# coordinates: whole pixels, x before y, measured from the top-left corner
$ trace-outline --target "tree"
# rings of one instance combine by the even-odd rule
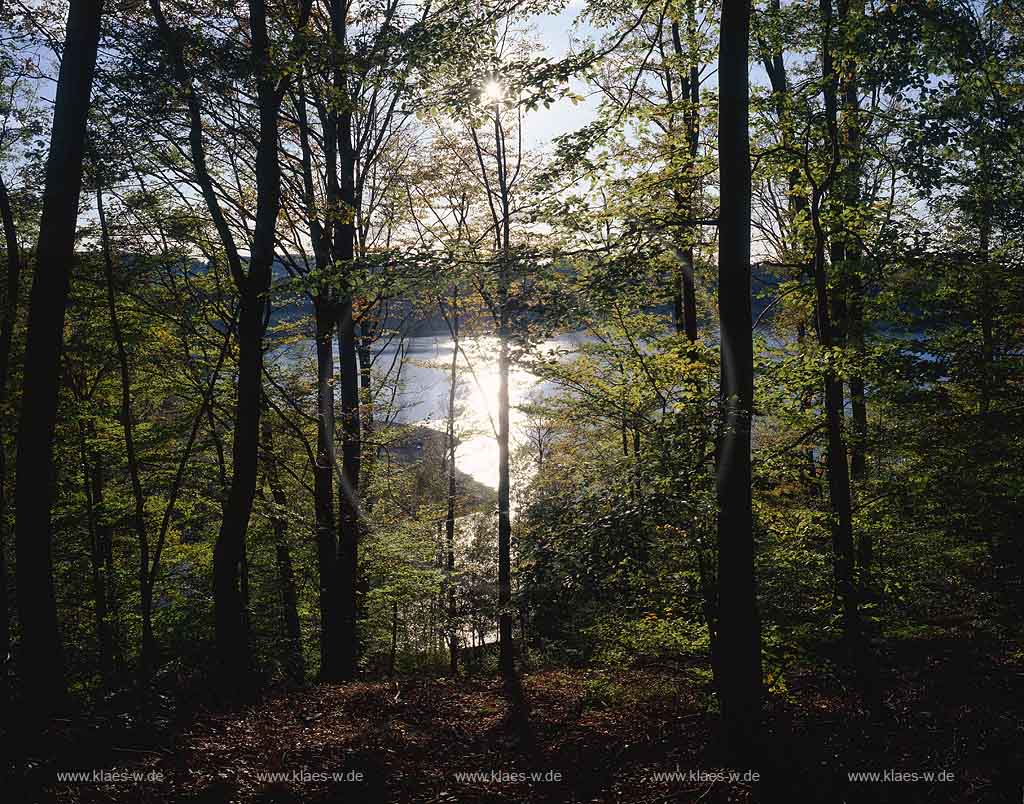
[[[66,684],[53,584],[50,517],[54,496],[53,440],[57,408],[64,319],[74,255],[76,221],[83,170],[85,130],[100,35],[101,2],[97,0],[71,0],[56,96],[34,274],[30,300],[22,400],[17,442],[16,532],[18,608],[22,630],[21,671],[27,709],[37,719],[63,706]]]
[[[275,75],[265,3],[253,0],[249,5],[251,43],[250,64],[256,87],[256,105],[259,129],[254,174],[257,196],[250,255],[244,264],[208,171],[199,99],[187,71],[181,45],[162,10],[159,0],[150,1],[175,79],[185,93],[188,112],[190,153],[195,175],[225,251],[240,300],[238,319],[239,367],[232,448],[232,474],[220,532],[214,551],[214,592],[219,684],[224,694],[250,694],[251,654],[239,572],[245,554],[245,538],[257,488],[259,429],[263,367],[263,342],[269,310],[268,306],[277,234],[277,220],[281,205],[281,172],[279,160],[279,117],[281,104],[294,72],[286,69],[282,77]],[[300,42],[311,12],[311,0],[300,4],[294,24],[295,35]]]
[[[753,411],[753,349],[751,337],[750,276],[750,208],[751,190],[748,124],[748,64],[750,0],[723,0],[719,60],[719,166],[721,199],[719,217],[719,296],[722,420],[717,462],[719,518],[718,523],[718,638],[715,648],[714,665],[725,731],[732,751],[739,756],[753,760],[752,745],[758,733],[763,694],[761,673],[760,636],[755,590],[750,448],[751,422]]]
[[[0,679],[0,704],[6,704],[9,698],[9,669],[11,661],[11,639],[8,584],[7,553],[10,532],[9,511],[9,497],[7,479],[9,460],[8,438],[13,434],[8,406],[10,402],[12,354],[22,295],[24,261],[18,228],[18,204],[12,198],[12,186],[0,175],[0,215],[4,236],[6,275],[0,303],[0,658],[4,666]],[[3,128],[5,135],[0,140],[0,151],[6,162],[21,162],[23,175],[37,169],[37,158],[25,152],[31,138],[42,133],[42,126],[36,105],[27,98],[24,87],[25,71],[17,68],[14,59],[2,52],[0,59],[4,91],[15,102],[6,107]]]

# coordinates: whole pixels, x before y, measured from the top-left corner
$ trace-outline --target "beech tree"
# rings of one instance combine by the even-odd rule
[[[748,123],[748,69],[750,6],[749,0],[723,0],[719,60],[719,174],[721,197],[719,212],[719,304],[721,351],[721,391],[723,414],[717,463],[718,479],[718,635],[714,665],[721,698],[723,722],[732,749],[741,757],[750,758],[758,732],[763,694],[760,651],[760,632],[755,591],[750,449],[751,422],[753,414],[753,349],[751,337],[750,272],[750,219],[751,189]]]
[[[19,616],[23,631],[21,647],[26,701],[35,718],[62,706],[67,688],[53,585],[51,511],[54,495],[53,440],[57,407],[64,319],[74,255],[76,225],[83,170],[85,130],[100,35],[101,3],[90,0],[74,0],[70,3],[65,41],[61,57],[36,255],[36,268],[29,302],[25,368],[22,380],[22,398],[17,434],[16,538]]]

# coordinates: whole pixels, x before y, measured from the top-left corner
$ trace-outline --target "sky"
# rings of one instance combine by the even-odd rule
[[[549,143],[556,137],[578,129],[594,119],[597,108],[597,99],[588,96],[586,100],[575,105],[568,99],[559,100],[548,109],[542,108],[526,116],[524,128],[524,144],[530,148],[541,147]],[[532,23],[539,39],[544,46],[546,56],[552,59],[564,57],[569,50],[571,37],[580,38],[581,33],[575,29],[574,23],[583,6],[581,0],[571,0],[568,6],[559,13],[534,17]],[[586,96],[586,85],[574,81],[571,88],[575,91]],[[583,34],[593,30],[588,26],[583,29]]]

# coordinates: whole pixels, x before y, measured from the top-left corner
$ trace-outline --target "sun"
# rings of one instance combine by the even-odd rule
[[[486,104],[499,102],[504,99],[505,92],[504,88],[500,82],[492,79],[487,82],[484,86],[482,95],[482,99]]]

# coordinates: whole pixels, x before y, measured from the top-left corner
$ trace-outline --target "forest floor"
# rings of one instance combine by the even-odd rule
[[[35,769],[52,780],[25,801],[225,804],[232,801],[266,804],[393,802],[701,802],[984,802],[1021,802],[1024,762],[1024,664],[1020,651],[1003,653],[959,640],[934,640],[889,646],[884,717],[870,718],[838,677],[821,671],[793,676],[769,704],[770,724],[760,785],[742,777],[746,769],[724,769],[717,760],[716,715],[710,711],[706,669],[606,673],[590,670],[540,670],[523,674],[520,684],[508,686],[490,677],[404,678],[311,687],[268,695],[260,704],[232,713],[205,711],[167,733],[114,743],[109,734],[67,724],[61,753]],[[87,771],[88,781],[53,783],[56,771]],[[142,775],[141,779],[96,780],[95,770]],[[884,781],[850,781],[850,772],[890,773]],[[915,782],[894,773],[919,773]]]

